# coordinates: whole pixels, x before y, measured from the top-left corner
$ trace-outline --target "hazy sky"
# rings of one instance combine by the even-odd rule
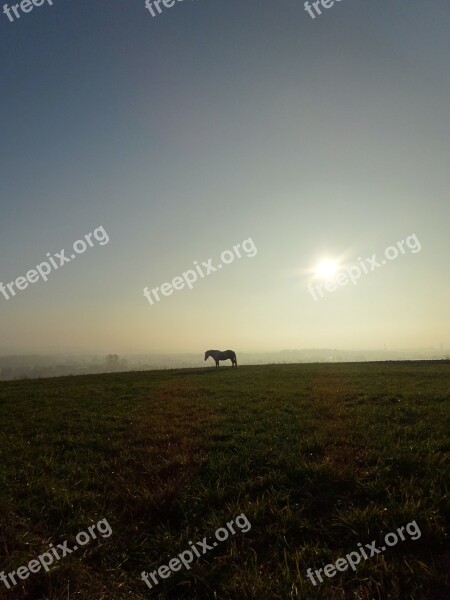
[[[183,0],[153,19],[142,0],[54,0],[11,22],[0,12],[1,97],[1,163],[0,282],[10,283],[64,247],[70,256],[73,242],[102,225],[110,243],[89,248],[74,260],[7,300],[0,294],[0,351],[94,350],[104,352],[200,352],[212,347],[249,351],[329,347],[349,349],[412,348],[450,344],[449,308],[450,42],[450,5],[448,0],[342,0],[313,21],[299,0]],[[314,300],[307,288],[311,270],[323,259],[340,260],[340,269],[376,254],[415,233],[421,252],[407,252],[358,280]],[[257,247],[257,256],[242,258],[151,306],[143,295],[143,287],[155,288],[193,267],[193,261],[218,261],[221,252],[250,237]]]

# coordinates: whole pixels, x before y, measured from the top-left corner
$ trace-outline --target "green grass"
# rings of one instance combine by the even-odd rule
[[[0,383],[0,570],[11,572],[44,552],[50,542],[56,544],[68,539],[72,546],[76,534],[105,517],[113,528],[112,537],[95,541],[55,564],[49,574],[37,572],[8,592],[0,581],[0,598],[28,600],[136,600],[145,598],[242,600],[339,599],[443,600],[450,598],[448,530],[449,512],[449,363],[443,362],[286,365],[129,373]],[[248,533],[238,533],[193,563],[191,570],[179,571],[150,592],[140,577],[141,570],[152,571],[189,547],[188,543],[208,536],[242,512],[253,525]],[[416,541],[407,540],[360,564],[355,572],[343,572],[315,587],[305,578],[308,566],[315,570],[374,540],[380,545],[385,534],[415,519],[423,535]]]

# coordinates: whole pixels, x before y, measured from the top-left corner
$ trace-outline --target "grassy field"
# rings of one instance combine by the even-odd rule
[[[48,575],[43,569],[8,591],[0,580],[0,598],[15,600],[135,600],[147,598],[240,600],[339,599],[444,600],[450,598],[450,553],[448,544],[449,500],[450,363],[440,362],[274,365],[250,367],[128,373],[0,383],[0,570],[10,573],[67,538],[72,546],[77,533],[105,517],[114,531],[109,538],[96,540],[54,564]],[[213,537],[215,530],[243,512],[251,524],[251,531],[238,533],[149,591],[139,574],[154,570],[189,547],[189,542]],[[314,587],[305,574],[358,550],[357,543],[382,542],[385,535],[414,520],[421,530],[421,539],[404,541],[359,564],[356,571],[340,572]]]

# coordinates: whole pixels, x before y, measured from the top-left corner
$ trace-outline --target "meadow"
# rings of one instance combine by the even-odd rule
[[[48,574],[41,569],[9,591],[0,581],[1,600],[123,600],[155,599],[250,600],[442,600],[450,598],[449,500],[450,362],[412,362],[273,365],[154,371],[6,382],[0,384],[0,571],[11,572],[67,538],[72,543],[77,532],[106,517],[113,531],[110,537],[94,541],[56,563]],[[243,512],[251,524],[251,531],[238,533],[151,590],[141,580],[141,571],[153,571],[189,547],[189,541],[202,540]],[[305,575],[308,568],[317,569],[357,549],[357,544],[377,540],[414,520],[422,531],[420,539],[403,541],[357,566],[356,571],[340,572],[314,587]]]

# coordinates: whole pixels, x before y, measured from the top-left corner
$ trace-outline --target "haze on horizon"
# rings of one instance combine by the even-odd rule
[[[181,2],[153,20],[142,2],[102,4],[82,1],[37,9],[14,23],[0,18],[0,39],[2,83],[0,282],[12,282],[35,266],[102,225],[110,242],[92,248],[8,300],[0,295],[0,350],[3,354],[49,352],[198,353],[210,348],[234,348],[242,352],[276,352],[283,349],[320,348],[359,350],[450,348],[449,234],[450,82],[450,6],[445,0],[373,3],[344,0],[312,21],[299,0],[238,2]],[[217,264],[221,252],[251,237],[258,251],[254,256],[246,256],[151,306],[143,295],[143,287],[155,288],[210,258]],[[401,253],[398,258],[315,301],[307,289],[308,282],[321,282],[334,268],[343,271],[415,234],[421,251]]]

